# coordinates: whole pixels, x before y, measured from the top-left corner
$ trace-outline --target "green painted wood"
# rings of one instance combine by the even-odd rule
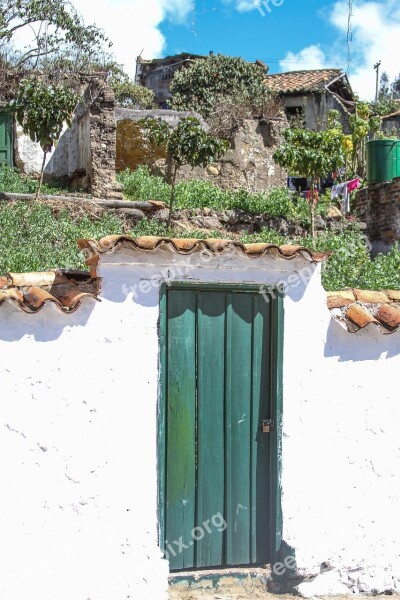
[[[12,167],[12,162],[13,158],[12,153],[12,142],[11,121],[10,116],[5,112],[0,112],[0,164],[5,164]]]
[[[231,286],[193,286],[181,285],[175,289],[168,289],[161,296],[161,310],[165,315],[160,320],[160,344],[165,338],[165,351],[161,345],[160,360],[161,377],[159,418],[167,433],[159,435],[160,488],[159,493],[161,529],[164,529],[171,570],[266,563],[276,557],[281,538],[280,483],[282,388],[283,303],[281,298],[268,302],[252,288],[234,291]],[[276,418],[276,430],[271,434],[264,434],[258,429],[262,418]],[[227,524],[226,531],[218,531],[212,521],[220,513]],[[179,551],[179,540],[185,545]]]
[[[164,284],[160,290],[159,338],[160,350],[160,361],[159,368],[160,380],[158,410],[157,445],[158,455],[158,507],[159,511],[158,534],[159,547],[163,552],[165,549],[165,497],[166,487],[165,472],[166,462],[165,458],[166,452],[166,402],[167,398],[166,389],[167,382],[166,378],[167,370],[167,288]]]
[[[227,469],[226,493],[227,497],[227,542],[226,565],[250,564],[250,529],[251,507],[250,460],[251,405],[252,339],[252,294],[227,294],[227,301],[226,370],[226,421],[227,451],[226,455]]]
[[[270,400],[270,328],[271,302],[267,303],[262,295],[253,295],[253,302],[252,363],[252,406],[251,459],[251,560],[253,564],[264,563],[268,561],[269,475],[269,461],[270,435],[260,431],[260,424],[263,419],[272,419]]]
[[[196,565],[200,567],[209,565],[218,566],[224,564],[224,528],[221,519],[215,520],[215,515],[224,515],[225,502],[224,461],[224,395],[225,391],[224,370],[225,304],[225,294],[216,292],[200,292],[198,302],[198,431],[197,517],[197,524],[201,529],[198,536],[205,535],[196,543]],[[213,525],[213,517],[219,528]]]
[[[191,533],[195,525],[196,456],[195,450],[196,438],[196,293],[191,291],[170,290],[168,294],[167,308],[168,322],[168,342],[167,346],[168,360],[167,387],[168,401],[166,415],[167,420],[166,515],[165,547],[169,555],[171,569],[182,569],[194,567],[194,546]],[[178,542],[183,543],[188,548],[184,548]]]

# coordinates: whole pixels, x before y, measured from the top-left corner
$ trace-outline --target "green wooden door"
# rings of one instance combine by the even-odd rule
[[[160,450],[161,473],[160,490],[160,511],[163,547],[170,561],[170,570],[238,565],[265,564],[270,558],[269,526],[271,511],[276,509],[276,489],[276,483],[270,471],[276,449],[271,452],[271,442],[275,444],[276,434],[263,433],[260,429],[261,420],[274,418],[277,378],[277,299],[266,302],[264,297],[255,291],[237,291],[226,289],[208,289],[168,288],[163,298],[164,322],[161,342],[164,346],[162,370],[162,391]]]
[[[9,115],[5,112],[0,112],[0,164],[5,164],[9,166],[13,166],[12,143],[12,132],[11,119]]]

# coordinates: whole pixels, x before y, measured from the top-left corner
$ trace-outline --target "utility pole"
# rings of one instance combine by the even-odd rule
[[[375,100],[376,104],[378,102],[379,92],[379,69],[381,65],[381,60],[374,65],[374,69],[376,70],[376,95]]]

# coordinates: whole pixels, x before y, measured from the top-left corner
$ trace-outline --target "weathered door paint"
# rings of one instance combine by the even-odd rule
[[[12,143],[12,124],[10,116],[6,112],[0,111],[0,164],[5,164],[9,166],[13,166]]]
[[[275,471],[276,443],[280,427],[279,421],[271,434],[264,433],[259,429],[263,419],[276,419],[278,348],[278,298],[267,300],[255,290],[241,290],[180,287],[165,290],[162,298],[161,347],[161,397],[159,432],[160,476],[160,519],[162,547],[169,559],[171,570],[238,565],[264,564],[269,561],[276,540],[277,480]]]

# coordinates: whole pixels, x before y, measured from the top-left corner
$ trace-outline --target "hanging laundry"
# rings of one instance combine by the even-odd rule
[[[361,179],[357,178],[348,182],[347,183],[347,189],[349,193],[350,193],[360,187],[360,180]]]
[[[346,213],[350,212],[350,194],[346,185],[350,182],[344,182],[346,183],[339,184],[332,187],[331,195],[332,199],[342,198],[341,205],[341,210],[342,214],[346,214]]]

